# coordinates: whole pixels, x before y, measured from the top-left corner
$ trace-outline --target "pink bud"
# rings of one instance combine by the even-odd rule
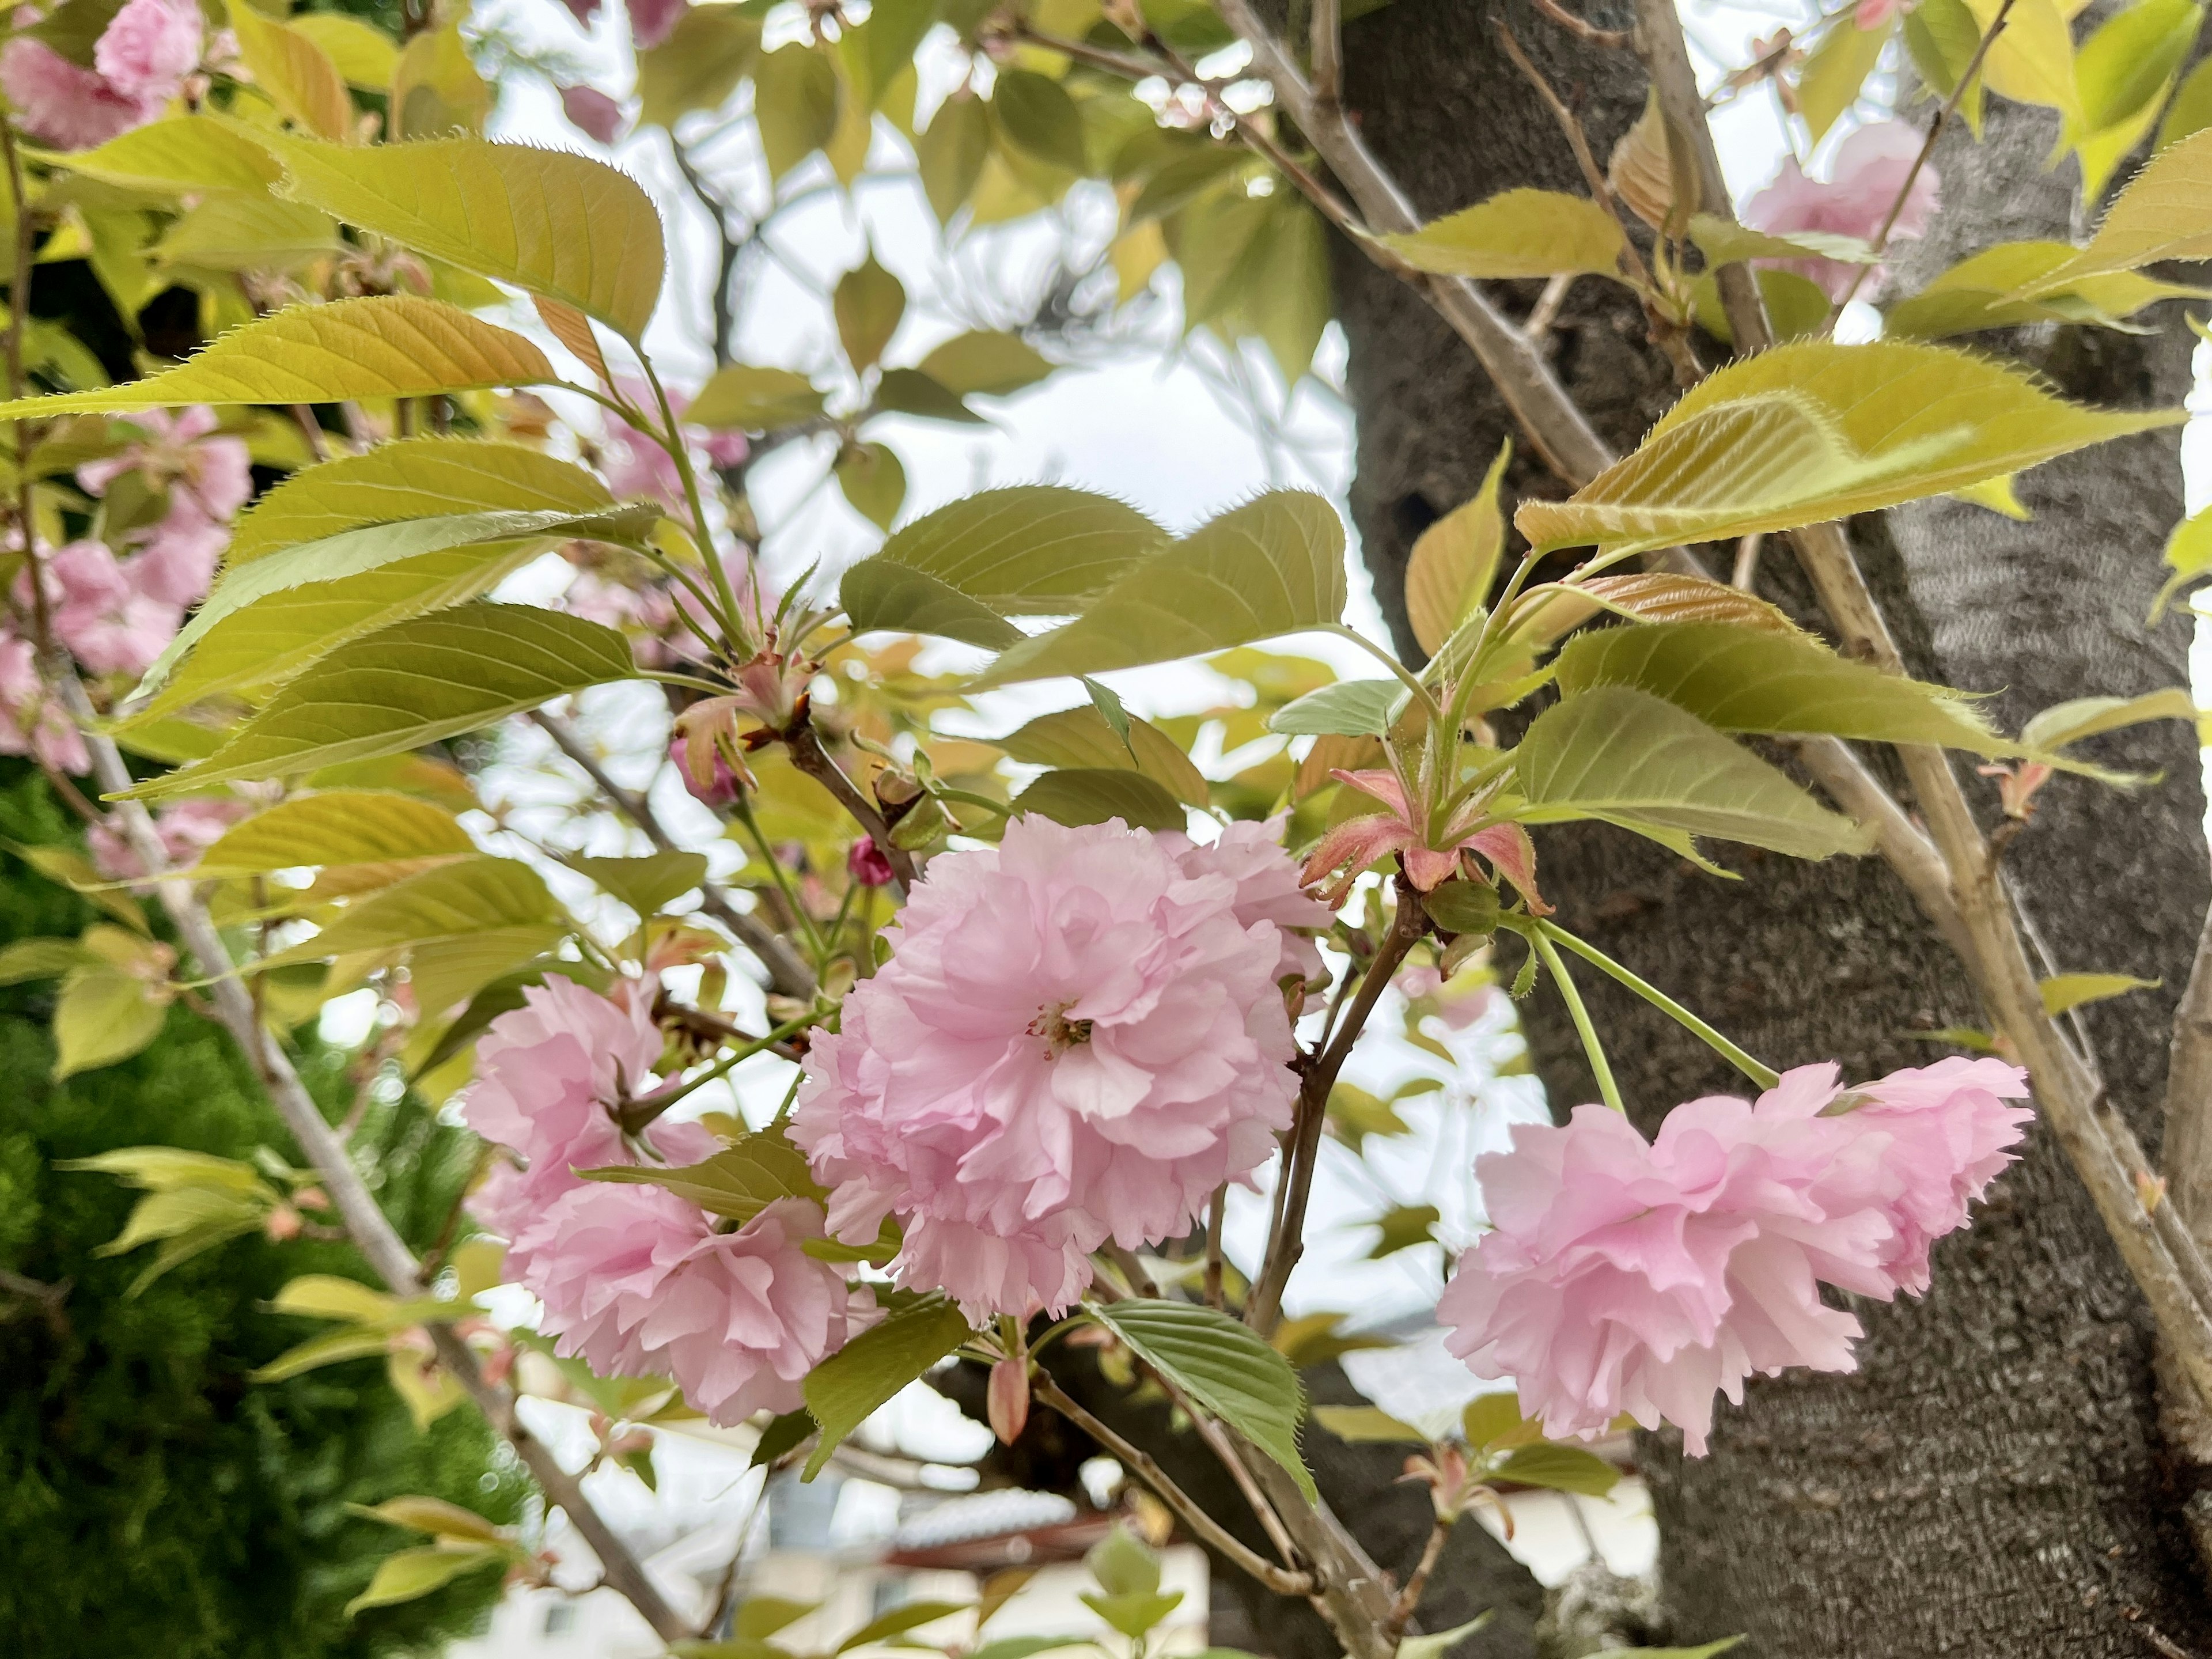
[[[669,752],[687,791],[696,799],[712,808],[720,809],[730,805],[739,797],[744,783],[718,748],[709,750],[712,771],[703,782],[687,755],[688,742],[680,732],[672,741]]]
[[[993,1432],[1001,1443],[1011,1445],[1018,1439],[1026,1423],[1030,1405],[1030,1389],[1025,1358],[999,1360],[992,1368],[988,1388],[988,1415]]]
[[[572,125],[602,144],[612,144],[621,131],[623,118],[619,106],[613,98],[597,89],[582,86],[568,86],[559,89],[564,113]]]
[[[296,1237],[302,1230],[303,1219],[297,1210],[289,1205],[279,1203],[267,1214],[263,1224],[264,1233],[272,1242],[282,1243]]]
[[[852,878],[869,888],[882,887],[893,882],[895,872],[885,854],[872,837],[864,837],[851,847],[848,858],[848,872]]]

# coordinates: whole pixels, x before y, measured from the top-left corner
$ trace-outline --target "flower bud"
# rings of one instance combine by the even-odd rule
[[[895,872],[886,854],[872,836],[865,836],[850,847],[848,860],[848,872],[852,879],[866,887],[876,888],[890,884],[895,878]]]
[[[743,792],[747,781],[733,769],[718,744],[697,745],[680,732],[671,740],[670,754],[687,791],[702,804],[719,811],[733,804]]]
[[[1026,1358],[1002,1359],[992,1366],[988,1389],[988,1417],[994,1433],[1002,1443],[1012,1445],[1024,1431],[1029,1412],[1030,1395]]]
[[[264,1218],[263,1226],[264,1233],[272,1242],[283,1243],[296,1237],[303,1229],[303,1219],[298,1210],[289,1204],[279,1203],[271,1209]]]

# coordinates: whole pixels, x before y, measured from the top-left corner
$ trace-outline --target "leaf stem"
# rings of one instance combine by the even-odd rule
[[[1583,1047],[1605,1104],[1625,1115],[1626,1109],[1601,1044],[1577,990],[1551,939],[1540,930],[1528,934],[1530,942],[1557,982]]]
[[[1389,653],[1354,629],[1342,623],[1334,623],[1318,630],[1340,637],[1356,645],[1383,664],[1426,709],[1434,722],[1440,726],[1445,723],[1445,712],[1425,685]]]
[[[1747,1052],[1694,1013],[1590,944],[1547,920],[1537,920],[1533,927],[1547,939],[1571,950],[1680,1024],[1765,1090],[1778,1085],[1780,1074]]]
[[[827,949],[812,920],[801,903],[783,866],[761,830],[748,793],[738,791],[734,805],[736,816],[769,867],[773,880],[792,916],[805,934],[819,972],[826,963]]]
[[[739,608],[724,563],[710,537],[696,472],[668,395],[648,356],[640,350],[640,362],[656,398],[665,433],[654,435],[677,466],[693,522],[694,535],[705,554],[709,575],[720,600],[720,621],[726,633],[723,649],[733,660],[756,653],[758,644],[746,636],[739,621]]]

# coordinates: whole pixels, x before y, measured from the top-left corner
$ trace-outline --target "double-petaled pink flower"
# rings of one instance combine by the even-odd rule
[[[1300,970],[1304,945],[1286,946],[1286,927],[1323,926],[1327,913],[1290,893],[1290,862],[1243,835],[1217,849],[1112,823],[1071,829],[1031,815],[1012,821],[998,848],[939,855],[895,924],[891,960],[847,997],[839,1032],[818,1036],[809,1054],[792,1133],[831,1193],[829,1224],[842,1239],[872,1240],[887,1213],[902,1222],[905,1243],[892,1268],[902,1285],[949,1291],[972,1316],[1067,1307],[1091,1280],[1089,1254],[1109,1239],[1131,1249],[1187,1231],[1215,1188],[1259,1167],[1291,1119],[1294,1046],[1279,975]]]
[[[1775,180],[1745,203],[1744,223],[1778,234],[1808,232],[1841,235],[1869,243],[1879,234],[1894,204],[1898,210],[1887,240],[1920,237],[1940,204],[1940,180],[1933,166],[1912,171],[1926,137],[1908,123],[1887,121],[1868,125],[1850,134],[1837,149],[1827,182],[1808,178],[1794,157],[1785,159]],[[1817,283],[1832,301],[1841,301],[1857,278],[1858,265],[1823,257],[1801,259],[1759,259],[1755,264],[1795,272]],[[1871,295],[1882,276],[1879,264],[1868,272],[1859,291]]]
[[[26,131],[44,142],[68,150],[88,148],[156,118],[200,62],[205,26],[196,0],[130,0],[112,17],[94,46],[92,66],[74,63],[37,38],[17,36],[0,50],[0,86]]]
[[[1407,878],[1419,890],[1429,892],[1462,871],[1462,853],[1480,854],[1494,872],[1520,891],[1530,912],[1540,916],[1552,913],[1537,891],[1534,848],[1524,828],[1512,822],[1482,823],[1486,815],[1480,799],[1463,804],[1440,825],[1432,826],[1409,809],[1405,785],[1394,772],[1381,769],[1354,771],[1333,769],[1332,776],[1380,802],[1386,810],[1348,819],[1325,835],[1306,861],[1301,878],[1310,886],[1334,875],[1336,878],[1322,896],[1330,905],[1339,904],[1358,876],[1378,860],[1399,854]]]
[[[1647,1427],[1675,1422],[1692,1455],[1705,1451],[1716,1390],[1740,1404],[1744,1378],[1796,1366],[1851,1370],[1857,1319],[1820,1301],[1820,1284],[1881,1299],[1926,1288],[1929,1242],[1966,1224],[1967,1208],[2007,1162],[2031,1112],[2003,1103],[2026,1095],[2025,1073],[1998,1060],[1952,1059],[1845,1092],[1832,1064],[1794,1069],[1755,1103],[1714,1096],[1675,1109],[1649,1142],[1622,1115],[1599,1106],[1579,1107],[1565,1127],[1518,1126],[1510,1152],[1486,1155],[1477,1165],[1494,1230],[1464,1255],[1438,1306],[1449,1346],[1480,1376],[1515,1378],[1525,1406],[1551,1435],[1595,1436],[1624,1412]]]

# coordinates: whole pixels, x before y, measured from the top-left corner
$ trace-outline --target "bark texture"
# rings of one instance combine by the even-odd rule
[[[1748,1631],[1744,1653],[1800,1659],[1875,1654],[2142,1656],[2152,1632],[2193,1653],[2212,1650],[2212,1613],[2180,1513],[2206,1477],[2160,1441],[2148,1318],[2063,1158],[2039,1131],[1973,1230],[1939,1248],[1928,1298],[1856,1309],[1868,1328],[1858,1373],[1755,1382],[1741,1410],[1723,1409],[1709,1458],[1683,1460],[1675,1437],[1644,1437],[1662,1532],[1662,1594],[1679,1642]],[[1936,1057],[1908,1029],[1983,1021],[1963,978],[1899,884],[1873,860],[1804,866],[1723,848],[1745,879],[1721,884],[1635,838],[1602,829],[1541,835],[1545,884],[1563,920],[1781,1066],[1832,1058],[1861,1078]],[[2038,517],[2025,526],[1944,501],[1854,525],[1853,537],[1918,671],[1999,695],[1993,712],[2008,723],[2065,698],[2185,683],[2187,632],[2179,622],[2145,632],[2159,546],[2183,507],[2175,440],[2170,433],[2103,447],[2027,474],[2020,490]],[[2193,734],[2170,725],[2106,740],[2101,759],[2166,774],[2161,787],[2129,795],[2061,779],[2010,856],[2010,873],[2057,970],[2118,970],[2163,980],[2164,988],[2087,1011],[2111,1096],[2154,1144],[2166,1020],[2187,971],[2209,886]],[[1471,495],[1506,425],[1476,366],[1408,293],[1347,258],[1338,267],[1360,434],[1354,511],[1384,611],[1401,629],[1403,561],[1425,518]],[[1518,183],[1575,187],[1566,154],[1468,9],[1450,0],[1398,0],[1348,28],[1349,97],[1370,140],[1431,215]],[[2001,239],[2072,234],[2071,171],[2041,173],[2052,131],[2033,112],[1999,110],[1984,149],[1948,142],[1940,155],[1947,210],[1914,263],[1933,269]],[[1562,325],[1561,368],[1610,442],[1626,447],[1670,395],[1631,309],[1586,279]],[[2150,340],[2071,331],[1994,343],[2033,356],[2070,394],[2116,404],[2176,405],[2187,390],[2188,337],[2172,327]],[[1670,1103],[1740,1082],[1708,1052],[1591,974],[1582,976],[1626,1094],[1648,1129]],[[1642,102],[1632,58],[1591,52],[1511,3],[1503,10],[1560,81],[1579,80],[1599,154]],[[1532,1042],[1555,1102],[1595,1097],[1559,1004],[1547,991],[1526,1010]],[[1784,550],[1769,548],[1770,597],[1799,597]]]

